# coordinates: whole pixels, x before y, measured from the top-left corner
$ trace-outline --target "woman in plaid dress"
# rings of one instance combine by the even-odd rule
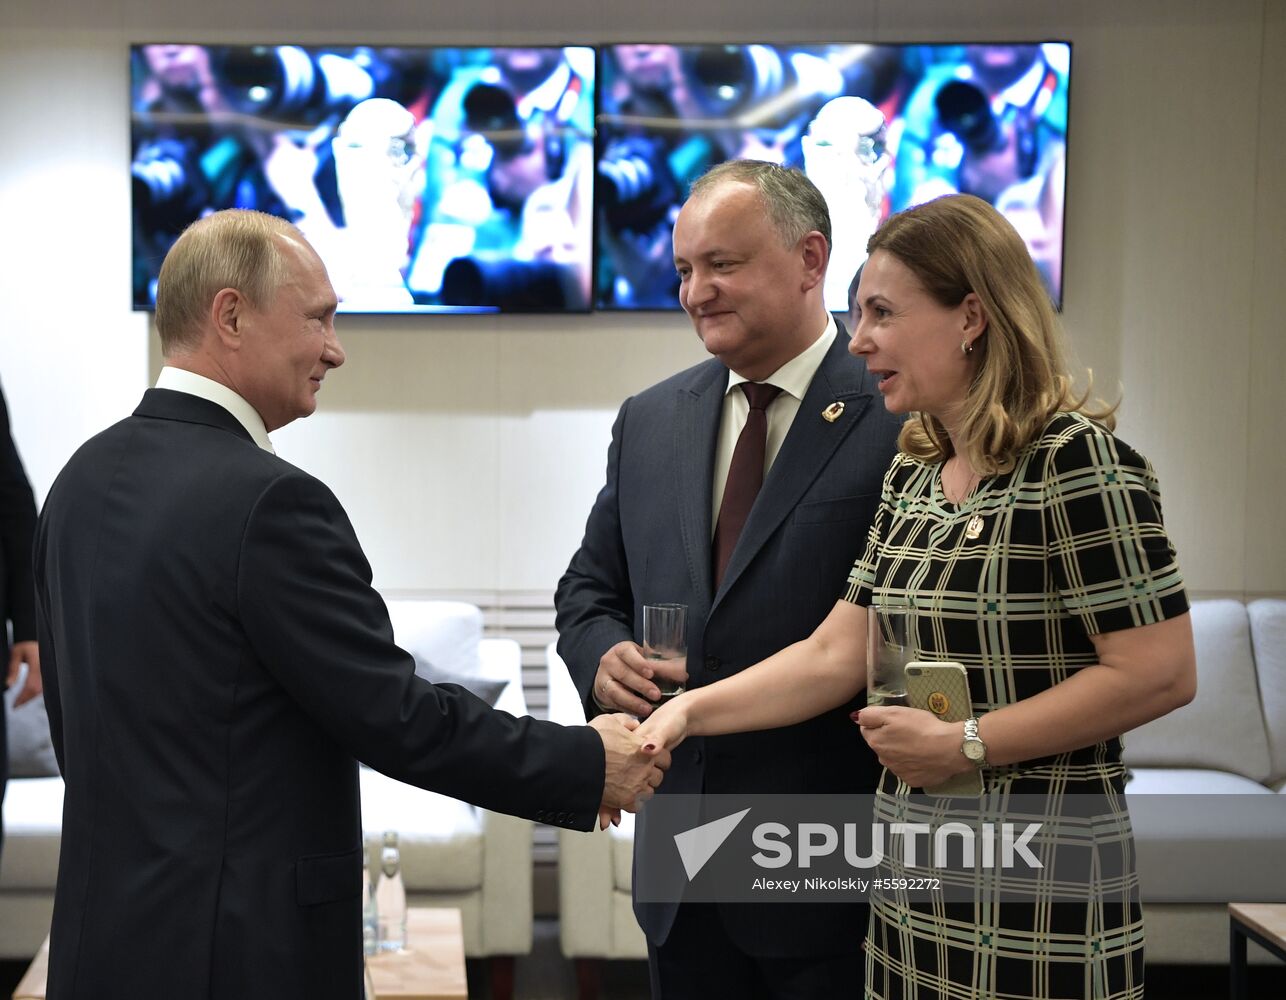
[[[894,215],[873,238],[858,292],[851,350],[866,359],[890,411],[909,414],[865,551],[853,567],[847,592],[811,637],[724,681],[692,690],[654,713],[643,728],[654,746],[672,748],[685,737],[790,725],[847,700],[865,685],[866,606],[892,598],[915,608],[918,659],[961,662],[967,669],[973,720],[949,724],[920,709],[882,705],[863,709],[857,721],[887,770],[876,803],[876,820],[909,822],[949,820],[952,801],[909,794],[979,767],[989,806],[1009,821],[1042,823],[1062,837],[1043,852],[1063,876],[1013,886],[996,870],[968,873],[969,901],[872,891],[865,996],[882,1000],[1030,1000],[1143,1000],[1143,936],[1124,787],[1120,735],[1191,700],[1195,693],[1195,658],[1183,584],[1161,518],[1158,485],[1147,461],[1111,434],[1111,411],[1093,410],[1070,388],[1056,316],[1022,239],[999,213],[980,199],[956,194]]]

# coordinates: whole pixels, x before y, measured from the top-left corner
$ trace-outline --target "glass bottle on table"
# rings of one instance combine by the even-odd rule
[[[375,904],[378,916],[379,938],[379,950],[384,951],[402,951],[406,945],[406,932],[407,912],[405,888],[400,866],[400,854],[397,831],[386,831],[384,835],[379,877],[375,893]]]
[[[363,955],[370,956],[376,954],[379,949],[379,937],[378,914],[375,893],[375,887],[371,880],[365,852],[363,858],[363,887],[362,891],[363,905]]]

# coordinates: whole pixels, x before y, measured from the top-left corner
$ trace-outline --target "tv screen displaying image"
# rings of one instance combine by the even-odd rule
[[[830,310],[847,311],[847,286],[865,257],[868,237],[889,214],[949,192],[970,192],[995,205],[1024,237],[1055,304],[1061,306],[1064,199],[1070,44],[1049,41],[1043,44],[869,45],[690,45],[617,44],[600,49],[596,223],[595,304],[608,309],[678,308],[678,286],[670,249],[673,223],[691,182],[710,166],[735,157],[763,159],[803,169],[825,195],[832,219],[833,248],[824,297]]]
[[[162,258],[186,225],[215,210],[237,207],[261,210],[294,221],[322,256],[345,312],[583,312],[591,307],[593,148],[595,54],[589,47],[487,48],[247,45],[138,44],[131,47],[133,300],[135,309],[151,309]]]

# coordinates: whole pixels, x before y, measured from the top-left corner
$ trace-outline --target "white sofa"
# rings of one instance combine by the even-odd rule
[[[1228,961],[1228,901],[1286,901],[1286,600],[1259,600],[1248,605],[1232,600],[1194,601],[1192,616],[1199,671],[1199,693],[1190,705],[1125,735],[1125,759],[1133,775],[1126,789],[1133,818],[1148,934],[1147,960],[1156,963],[1223,963]],[[564,955],[576,960],[583,998],[594,994],[599,959],[646,958],[646,942],[634,919],[630,903],[633,818],[627,815],[619,828],[592,835],[559,830],[560,939]],[[567,724],[584,720],[584,707],[552,643],[547,649],[551,719]],[[1267,954],[1252,944],[1252,961],[1269,961]]]
[[[409,905],[454,907],[461,910],[466,956],[490,959],[493,996],[512,995],[513,957],[530,953],[532,942],[532,822],[490,812],[434,793],[407,786],[363,766],[360,772],[364,832],[369,855],[378,863],[378,846],[386,829],[398,830]],[[62,778],[55,776],[11,778],[4,804],[5,845],[0,866],[0,959],[31,958],[48,932],[57,866],[63,794]],[[388,602],[397,641],[420,660],[420,671],[435,680],[459,679],[480,690],[496,707],[517,715],[526,714],[518,643],[507,639],[482,639],[482,612],[470,603],[396,599]],[[26,706],[10,716],[20,743],[32,721]],[[42,709],[38,723],[47,727]]]
[[[1198,666],[1198,691],[1193,703],[1125,735],[1124,757],[1132,777],[1127,785],[1146,920],[1148,961],[1180,964],[1228,962],[1228,902],[1286,902],[1286,601],[1263,599],[1246,604],[1232,600],[1194,601],[1192,619]],[[1268,955],[1252,943],[1251,961],[1269,961]]]

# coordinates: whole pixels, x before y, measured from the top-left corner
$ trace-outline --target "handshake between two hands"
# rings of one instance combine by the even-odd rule
[[[659,710],[651,703],[661,696],[655,678],[684,683],[688,679],[682,660],[658,661],[646,659],[635,642],[624,641],[611,648],[602,656],[594,682],[593,697],[599,707],[616,710],[620,714],[600,715],[590,723],[599,733],[604,742],[607,766],[603,800],[599,812],[599,827],[619,824],[621,811],[636,811],[638,803],[651,797],[671,763],[670,751],[682,741],[687,727],[676,698]],[[635,716],[647,717],[649,721],[641,724]]]

